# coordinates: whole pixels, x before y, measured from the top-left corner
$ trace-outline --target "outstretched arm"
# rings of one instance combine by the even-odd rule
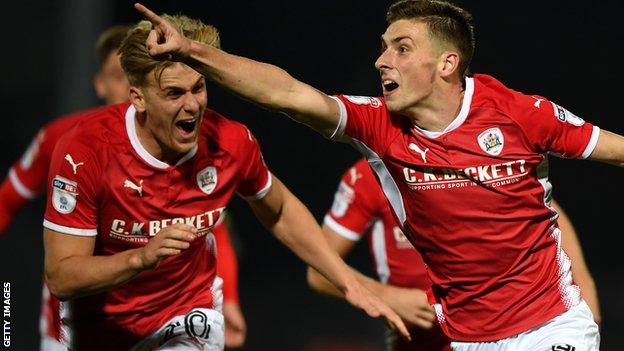
[[[297,80],[285,71],[273,65],[255,61],[238,56],[229,54],[214,47],[190,40],[182,36],[171,24],[140,4],[135,4],[135,8],[151,21],[154,27],[147,39],[147,45],[150,55],[183,62],[192,67],[204,76],[245,99],[249,100],[267,108],[284,112],[296,120],[311,127],[327,136],[331,135],[335,130],[340,120],[340,110],[337,102],[327,95],[308,85]]]
[[[267,195],[261,199],[250,202],[251,207],[259,220],[283,243],[287,246],[303,260],[320,272],[340,290],[348,302],[366,312],[369,316],[385,318],[391,329],[397,329],[399,333],[408,338],[409,334],[400,317],[362,285],[358,281],[348,267],[328,244],[314,218],[308,210],[277,178],[273,177],[272,186]]]
[[[575,229],[570,219],[565,212],[556,201],[553,201],[553,205],[559,214],[559,220],[558,218],[559,227],[562,232],[562,248],[569,257],[572,264],[572,272],[574,280],[580,288],[582,297],[588,304],[596,322],[600,325],[601,317],[598,295],[594,280],[590,271],[586,264],[580,243]]]
[[[596,146],[594,150],[589,157],[589,159],[600,161],[622,167],[624,167],[624,137],[620,135],[607,131],[601,129]]]
[[[435,316],[433,309],[428,302],[426,294],[423,290],[412,288],[404,288],[383,284],[367,276],[352,268],[353,272],[361,283],[387,304],[405,321],[421,328],[428,329],[432,327]],[[314,269],[312,267],[308,267],[307,277],[309,285],[315,290],[321,293],[341,298],[345,296],[332,284]],[[329,244],[341,257],[345,257],[353,248],[356,242],[345,238],[326,225],[322,228],[325,236]]]

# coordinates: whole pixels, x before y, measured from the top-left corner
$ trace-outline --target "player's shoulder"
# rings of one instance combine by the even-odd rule
[[[362,188],[366,189],[373,183],[376,181],[374,175],[366,158],[360,158],[348,169],[343,173],[342,180],[348,184],[353,187]]]
[[[219,149],[226,150],[231,152],[246,147],[257,142],[248,128],[242,123],[232,120],[213,110],[207,108],[204,115],[201,128],[201,136],[207,141],[209,149]]]
[[[532,95],[521,92],[508,87],[498,80],[491,76],[482,74],[475,74],[473,78],[474,84],[474,92],[472,106],[474,108],[487,108],[494,109],[500,113],[512,117],[522,116],[526,112],[531,113],[538,112],[544,109],[550,108],[551,104],[544,98],[538,95]]]
[[[66,133],[61,136],[59,142],[66,146],[71,145],[72,148],[76,148],[95,151],[100,150],[102,146],[124,138],[118,138],[124,129],[125,114],[130,106],[129,102],[123,104],[104,106],[70,116],[71,119],[65,122],[66,129]]]

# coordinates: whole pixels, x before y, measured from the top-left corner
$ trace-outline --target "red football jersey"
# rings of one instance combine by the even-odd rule
[[[369,248],[375,262],[376,271],[380,281],[390,285],[426,290],[431,286],[422,257],[414,248],[403,233],[391,212],[390,206],[366,159],[361,159],[352,166],[342,177],[334,197],[333,205],[324,218],[324,224],[348,240],[359,241],[364,235],[368,235]],[[439,325],[434,325],[433,329],[410,328],[412,338],[409,342],[396,335],[389,339],[395,350],[422,350],[435,351],[450,350],[450,342],[440,329]]]
[[[476,75],[466,79],[466,88],[461,110],[453,122],[442,132],[429,132],[414,126],[409,119],[389,112],[382,98],[337,96],[342,114],[335,136],[348,135],[354,146],[366,156],[377,175],[399,223],[403,225],[407,236],[424,258],[433,285],[430,295],[442,327],[452,339],[464,341],[492,341],[512,336],[544,323],[577,304],[580,299],[579,289],[572,281],[569,259],[560,248],[560,232],[556,224],[557,215],[550,205],[552,187],[548,179],[548,152],[570,158],[589,157],[597,142],[600,129],[587,123],[560,106],[541,97],[527,95],[511,90],[489,76]]]
[[[262,198],[271,186],[271,175],[263,161],[257,141],[245,127],[227,119],[210,110],[205,112],[197,145],[175,165],[171,166],[151,156],[140,143],[135,130],[135,108],[127,103],[103,108],[86,122],[80,124],[60,141],[54,153],[50,170],[48,198],[44,226],[57,232],[82,236],[97,236],[94,255],[108,255],[143,246],[161,229],[173,223],[186,223],[196,227],[200,235],[208,235],[207,240],[199,238],[180,254],[163,260],[156,269],[145,271],[124,284],[102,293],[75,299],[61,306],[62,317],[66,319],[62,332],[63,341],[72,340],[77,348],[110,347],[125,349],[160,327],[171,318],[198,307],[219,309],[221,301],[221,283],[215,273],[214,240],[211,230],[221,216],[234,191],[246,199]]]

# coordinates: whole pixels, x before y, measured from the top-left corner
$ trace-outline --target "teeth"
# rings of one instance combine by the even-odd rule
[[[395,83],[394,81],[387,79],[385,80],[383,80],[383,85],[389,85]]]

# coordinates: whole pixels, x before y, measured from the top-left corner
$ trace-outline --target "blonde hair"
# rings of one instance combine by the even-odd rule
[[[110,27],[100,34],[96,43],[96,49],[98,56],[98,62],[100,70],[112,52],[117,53],[123,40],[128,32],[132,27],[128,25],[116,25],[111,27]]]
[[[151,22],[147,21],[141,21],[131,29],[126,37],[123,41],[119,50],[121,65],[131,85],[140,87],[145,86],[147,74],[153,72],[157,82],[162,70],[174,62],[163,58],[157,58],[150,56],[146,46],[146,40],[152,28]],[[185,37],[213,47],[220,48],[220,39],[218,30],[214,26],[205,24],[199,20],[194,19],[181,15],[165,15],[160,16],[168,22]]]

